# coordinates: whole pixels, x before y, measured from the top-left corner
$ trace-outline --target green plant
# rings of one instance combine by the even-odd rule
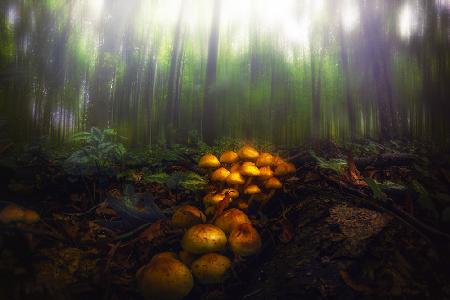
[[[114,169],[123,165],[126,149],[118,140],[122,138],[118,136],[117,132],[113,129],[104,129],[103,131],[94,127],[88,132],[80,132],[73,135],[71,139],[72,142],[81,144],[81,148],[72,153],[64,162],[64,168],[68,174],[80,176],[99,175],[113,175],[109,173]]]

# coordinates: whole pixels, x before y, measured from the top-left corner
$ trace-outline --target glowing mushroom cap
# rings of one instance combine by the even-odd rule
[[[23,222],[25,222],[27,224],[32,224],[37,222],[40,220],[40,216],[36,211],[28,209],[25,209],[23,212]]]
[[[259,179],[264,181],[265,180],[266,180],[273,176],[273,172],[271,168],[269,166],[259,167],[260,172]]]
[[[229,234],[233,228],[240,224],[245,223],[251,223],[251,222],[248,217],[244,212],[240,210],[235,208],[231,208],[231,209],[225,211],[215,220],[214,225],[218,227],[223,230],[226,234]]]
[[[215,284],[223,282],[231,265],[231,261],[225,256],[215,253],[208,253],[203,255],[199,258],[194,261],[191,266],[192,272],[195,278],[202,284]]]
[[[234,253],[241,256],[247,256],[252,255],[256,253],[260,250],[261,246],[261,239],[256,229],[249,223],[243,223],[234,228],[230,234],[229,241],[230,247],[233,252]]]
[[[187,230],[183,237],[181,241],[181,245],[183,249],[191,253],[196,254],[201,254],[209,252],[220,251],[224,250],[227,242],[227,239],[224,232],[218,227],[210,224],[200,224],[194,226]]]
[[[248,146],[243,146],[239,151],[238,153],[239,157],[243,160],[249,160],[253,161],[257,159],[259,155],[259,152],[255,149],[253,147],[246,145]]]
[[[214,171],[211,175],[211,180],[214,181],[225,182],[226,180],[226,179],[230,173],[226,168],[222,167]]]
[[[205,207],[215,206],[216,205],[225,198],[225,194],[221,193],[215,194],[210,194],[212,193],[208,194],[203,198],[203,203]]]
[[[204,154],[200,159],[198,165],[201,168],[215,168],[220,166],[220,163],[216,156],[212,154]]]
[[[239,193],[236,189],[232,188],[226,188],[221,191],[222,195],[223,194],[229,193],[228,194],[231,199],[235,199],[239,197]]]
[[[229,176],[228,176],[226,180],[227,184],[232,185],[241,185],[245,183],[245,181],[241,174],[238,172],[231,172]]]
[[[179,228],[188,228],[194,225],[206,222],[206,216],[196,207],[189,205],[183,205],[176,210],[172,216],[172,226]]]
[[[293,173],[297,170],[296,169],[294,164],[285,162],[285,163],[280,164],[275,168],[274,175],[279,176],[287,175],[288,174]]]
[[[233,163],[230,168],[230,172],[234,172],[238,171],[241,165],[239,162],[235,162],[237,163]]]
[[[254,165],[241,165],[239,172],[243,175],[246,176],[259,176],[260,174],[260,170]]]
[[[158,258],[152,259],[150,263],[139,269],[136,275],[139,289],[145,299],[161,299],[176,300],[181,299],[188,295],[194,284],[193,277],[188,267],[178,260],[174,258],[162,256]]]
[[[260,188],[256,185],[250,185],[246,187],[244,191],[244,194],[251,194],[249,195],[256,194],[261,193],[261,192]]]
[[[239,160],[239,157],[237,153],[233,151],[225,151],[220,157],[220,159],[219,159],[221,163],[230,164],[234,163]]]
[[[254,162],[246,161],[244,162],[242,162],[241,166],[255,166],[255,163]]]
[[[272,177],[270,178],[264,182],[264,185],[266,189],[280,189],[282,187],[282,183],[275,177]]]
[[[22,221],[23,219],[24,214],[24,210],[18,206],[14,204],[10,204],[3,208],[1,212],[0,213],[0,222],[7,224],[14,222]]]
[[[274,157],[270,153],[264,152],[265,153],[261,153],[256,161],[256,165],[259,167],[270,166],[274,163],[273,162]]]

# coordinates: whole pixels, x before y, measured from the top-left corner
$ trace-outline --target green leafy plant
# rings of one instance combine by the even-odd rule
[[[126,151],[125,146],[117,141],[121,138],[114,129],[104,129],[103,131],[94,127],[88,132],[80,132],[73,135],[71,140],[72,142],[81,144],[81,148],[72,153],[64,162],[64,169],[71,175],[82,175],[86,176],[93,175],[113,175],[109,173],[115,168],[119,167],[123,164]]]
[[[171,174],[164,173],[166,172],[154,173],[156,174],[145,175],[142,181],[144,183],[154,183],[165,184],[169,188],[175,190],[185,190],[194,191],[194,192],[203,190],[207,184],[207,180],[203,177],[193,172],[175,172]]]

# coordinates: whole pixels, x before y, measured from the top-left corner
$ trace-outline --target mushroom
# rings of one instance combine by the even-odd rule
[[[240,224],[245,223],[251,223],[251,222],[248,217],[244,212],[240,210],[235,208],[231,208],[231,209],[225,211],[215,220],[214,225],[221,229],[225,234],[229,234],[232,230],[235,227]]]
[[[241,166],[239,171],[241,175],[248,176],[248,178],[244,186],[245,187],[247,187],[252,181],[253,177],[258,176],[260,175],[260,171],[252,162],[251,164],[247,164],[243,163]]]
[[[210,193],[206,195],[205,196],[203,199],[203,203],[206,208],[211,206],[215,206],[226,197],[224,193],[212,194]]]
[[[223,184],[225,183],[228,176],[229,174],[230,176],[230,171],[223,167],[216,169],[211,175],[211,180],[214,182],[220,182],[220,185],[219,190],[223,188]]]
[[[263,181],[267,180],[268,179],[273,176],[273,172],[271,168],[269,166],[259,167],[260,173],[260,174],[258,178]]]
[[[238,190],[237,190],[233,188],[226,188],[221,191],[222,194],[227,194],[228,192],[228,194],[232,200],[237,198],[239,197],[239,193]]]
[[[230,172],[234,172],[238,171],[241,165],[239,162],[235,162],[237,163],[233,163],[230,168]]]
[[[32,224],[37,222],[40,220],[40,216],[36,211],[28,209],[25,209],[23,212],[23,222],[27,224]]]
[[[253,184],[246,187],[244,191],[244,194],[250,195],[250,197],[248,201],[248,206],[250,207],[252,202],[255,195],[261,193],[261,192],[260,188],[256,185]]]
[[[273,161],[274,157],[269,153],[265,152],[260,154],[256,161],[256,166],[261,167],[271,166],[273,163]]]
[[[241,210],[243,211],[247,211],[248,207],[249,207],[248,202],[242,199],[239,199],[237,202],[236,207]]]
[[[179,255],[180,260],[186,265],[190,267],[193,261],[197,259],[198,257],[198,255],[194,254],[184,250],[180,250]]]
[[[286,163],[280,156],[275,156],[274,155],[273,160],[272,162],[274,166],[278,166],[278,165]]]
[[[294,164],[285,162],[285,163],[278,164],[275,169],[274,174],[276,176],[283,176],[288,174],[293,173],[296,171],[295,165]]]
[[[264,187],[269,190],[270,190],[270,192],[264,201],[262,205],[264,205],[272,198],[274,194],[276,189],[280,189],[282,187],[282,183],[275,177],[272,177],[270,178],[264,182]]]
[[[216,168],[220,166],[220,163],[216,156],[212,154],[204,154],[200,159],[198,165],[201,168]]]
[[[230,247],[234,254],[241,256],[248,256],[252,255],[256,253],[260,250],[261,246],[261,239],[256,229],[249,223],[243,223],[234,228],[230,234],[229,241]]]
[[[13,223],[14,222],[18,222],[23,220],[24,212],[24,210],[18,206],[14,204],[11,204],[4,207],[0,213],[0,222],[7,224]]]
[[[191,268],[193,274],[196,279],[202,284],[215,284],[223,282],[231,265],[231,261],[225,256],[215,253],[208,253],[203,255],[192,263]]]
[[[192,274],[187,266],[186,266],[180,261],[174,258],[165,256],[153,258],[148,265],[146,265],[139,269],[136,275],[139,289],[145,299],[163,299],[174,300],[181,299],[188,295],[193,287],[194,283]]]
[[[189,205],[183,205],[178,208],[174,213],[171,220],[174,227],[179,228],[188,228],[194,225],[206,222],[206,216],[196,207]]]
[[[219,160],[221,163],[230,165],[238,161],[239,159],[239,157],[237,153],[233,151],[226,151],[220,156]]]
[[[170,258],[177,259],[177,255],[173,252],[167,251],[163,252],[161,252],[156,254],[151,258],[150,262],[151,262],[157,259],[162,258]]]
[[[247,146],[243,146],[239,151],[238,154],[241,159],[244,160],[256,161],[259,155],[259,153],[257,150],[250,146],[246,145]]]
[[[227,184],[231,185],[232,186],[237,190],[239,185],[241,185],[245,183],[245,181],[244,179],[239,172],[235,171],[237,172],[231,172],[229,176],[228,176],[226,180]]]
[[[183,237],[181,241],[181,245],[183,249],[191,253],[196,254],[201,254],[209,252],[220,251],[224,250],[227,242],[227,239],[224,232],[218,227],[210,224],[200,224],[194,226],[187,230]]]

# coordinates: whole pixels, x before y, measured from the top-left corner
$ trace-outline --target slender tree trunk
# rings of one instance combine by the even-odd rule
[[[202,134],[204,141],[208,144],[212,144],[213,140],[217,137],[217,124],[216,120],[217,116],[216,107],[217,104],[212,90],[216,80],[216,74],[218,53],[219,33],[221,0],[214,0],[212,23],[209,40],[205,82],[204,93],[203,115],[202,126]]]

